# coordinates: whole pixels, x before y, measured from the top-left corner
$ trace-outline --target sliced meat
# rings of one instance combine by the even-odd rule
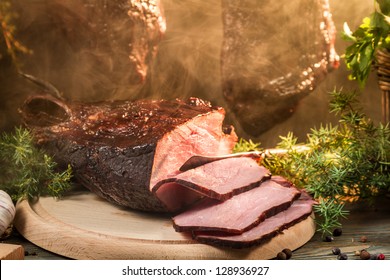
[[[219,200],[225,200],[230,198],[233,196],[251,189],[258,186],[263,181],[270,178],[271,175],[268,169],[259,165],[256,161],[251,158],[245,157],[231,157],[212,162],[184,172],[173,177],[160,181],[155,185],[153,190],[157,192],[158,197],[162,197],[161,193],[164,192],[164,187],[167,183],[175,183],[193,190],[205,196]],[[168,189],[173,187],[169,184]]]
[[[315,202],[305,193],[298,200],[294,201],[288,209],[266,219],[253,228],[238,235],[227,235],[224,233],[214,233],[200,232],[194,234],[194,238],[200,242],[220,246],[226,246],[234,248],[244,248],[263,243],[290,227],[307,218],[312,212],[312,206]]]
[[[279,184],[272,180],[267,180],[258,187],[235,196],[223,202],[211,199],[205,199],[197,205],[190,209],[178,215],[173,218],[174,228],[178,231],[222,231],[226,233],[230,233],[239,234],[252,228],[261,222],[266,218],[286,209],[290,206],[292,202],[300,196],[300,191],[293,187],[287,188]]]
[[[277,183],[283,186],[288,187],[295,187],[295,186],[292,182],[281,176],[276,175],[272,175],[272,180]]]
[[[193,98],[187,101],[147,100],[85,104],[77,103],[67,104],[50,96],[33,96],[27,100],[21,109],[23,118],[27,126],[33,131],[35,140],[61,164],[71,164],[75,176],[84,186],[105,199],[119,205],[146,211],[170,211],[151,191],[152,187],[162,180],[166,179],[179,172],[181,165],[191,156],[200,154],[212,156],[230,154],[238,138],[232,127],[223,128],[225,113],[222,107],[214,107],[202,100]],[[169,196],[180,201],[179,193],[171,192]]]
[[[240,152],[226,155],[218,156],[211,156],[197,155],[190,157],[187,161],[183,163],[179,170],[183,172],[211,162],[229,158],[236,157],[248,157],[252,158],[256,160],[260,160],[262,156],[262,153],[258,151],[252,151],[250,152]]]

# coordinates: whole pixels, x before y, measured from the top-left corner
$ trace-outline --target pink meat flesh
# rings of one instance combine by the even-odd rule
[[[270,171],[264,167],[259,165],[254,159],[246,157],[240,157],[238,158],[229,158],[208,163],[176,175],[168,179],[162,180],[155,185],[154,189],[157,193],[157,196],[169,207],[172,202],[172,198],[177,200],[177,196],[171,196],[163,194],[165,193],[172,193],[173,187],[179,192],[180,186],[188,188],[205,196],[219,200],[226,200],[233,196],[256,187],[265,180],[270,178]],[[178,185],[174,185],[171,183],[177,183]]]
[[[184,162],[193,155],[202,155],[209,156],[222,155],[231,153],[234,146],[237,140],[237,136],[233,130],[228,134],[223,133],[223,123],[225,116],[225,111],[219,107],[204,113],[200,114],[177,126],[172,130],[165,134],[158,140],[153,163],[149,187],[152,192],[155,192],[157,184],[161,181],[176,175]]]
[[[266,219],[253,228],[238,235],[227,235],[222,232],[218,233],[198,232],[194,232],[194,238],[200,242],[210,244],[221,246],[226,246],[234,248],[242,248],[260,244],[267,241],[284,230],[307,218],[312,212],[312,206],[315,202],[311,199],[302,195],[300,199],[294,201],[288,209]]]
[[[252,228],[261,222],[267,217],[274,215],[288,208],[294,200],[300,196],[300,191],[293,187],[287,188],[279,184],[272,180],[267,180],[258,187],[234,196],[223,202],[211,199],[205,199],[192,208],[178,215],[173,218],[174,228],[178,231],[221,231],[235,234],[239,234]]]

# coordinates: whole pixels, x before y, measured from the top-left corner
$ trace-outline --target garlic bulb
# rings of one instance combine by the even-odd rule
[[[11,198],[7,193],[2,190],[0,190],[0,235],[2,235],[6,230],[13,220],[15,215],[15,207],[13,202]]]

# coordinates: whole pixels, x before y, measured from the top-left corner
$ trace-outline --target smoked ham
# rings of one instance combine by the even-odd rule
[[[284,233],[282,231],[292,226],[305,219],[312,214],[312,205],[316,202],[305,194],[302,194],[299,200],[294,201],[290,207],[283,211],[273,216],[269,217],[251,229],[240,234],[236,235],[227,235],[222,232],[216,233],[199,232],[194,234],[194,238],[200,242],[220,246],[227,246],[233,248],[243,248],[261,244],[269,240],[276,235]]]
[[[232,156],[232,152],[237,140],[233,127],[227,127],[224,123],[225,112],[223,108],[211,106],[208,102],[195,98],[185,101],[147,100],[82,104],[76,103],[68,104],[63,100],[49,96],[32,96],[21,109],[26,124],[32,131],[37,144],[53,156],[59,164],[71,164],[77,181],[103,198],[113,203],[136,210],[172,213],[174,230],[190,232],[200,242],[240,248],[262,243],[286,228],[300,221],[310,215],[313,200],[284,178],[279,176],[272,176],[264,166],[259,165],[259,153]],[[196,161],[191,160],[196,155]]]
[[[216,200],[206,199],[197,205],[173,218],[174,227],[178,231],[220,231],[237,234],[245,232],[260,223],[266,218],[274,215],[279,212],[287,209],[295,199],[299,198],[300,192],[295,187],[287,188],[279,184],[272,180],[268,180],[262,183],[256,188],[234,196],[228,200],[223,202]]]
[[[178,190],[183,187],[188,191],[199,193],[200,196],[204,196],[222,201],[229,199],[233,196],[256,187],[262,182],[270,177],[270,173],[268,169],[259,165],[256,161],[251,158],[245,157],[229,158],[212,162],[178,174],[172,177],[159,181],[153,188],[158,198],[164,202],[168,209],[175,209],[176,197],[172,197],[172,189],[175,188],[179,191],[183,192],[186,190]]]
[[[185,100],[141,100],[133,102],[125,101],[90,103],[69,103],[48,95],[36,95],[27,99],[21,109],[23,120],[32,131],[36,142],[55,158],[58,163],[72,166],[76,179],[87,188],[101,197],[115,204],[138,210],[160,212],[169,212],[181,210],[169,208],[157,198],[151,189],[161,181],[177,174],[183,163],[192,156],[201,154],[211,156],[230,154],[237,140],[233,127],[224,125],[225,110],[221,107],[213,106],[209,103],[196,98]],[[171,188],[170,196],[176,200],[189,196],[188,204],[194,202],[193,195],[182,189]],[[186,206],[187,202],[177,203],[180,208]]]

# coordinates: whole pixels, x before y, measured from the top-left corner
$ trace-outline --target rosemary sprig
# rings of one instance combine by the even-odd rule
[[[317,204],[313,206],[315,212],[319,214],[319,218],[318,216],[317,221],[318,228],[316,229],[324,234],[330,234],[334,229],[342,226],[341,221],[340,223],[340,218],[347,218],[348,211],[343,210],[344,204],[337,202],[332,199],[328,200],[322,200]]]
[[[285,137],[280,137],[281,141],[276,147],[286,149],[285,153],[267,154],[262,163],[274,174],[285,176],[297,186],[305,189],[320,203],[313,208],[317,214],[318,230],[325,234],[330,233],[333,228],[341,225],[341,219],[346,217],[348,212],[343,209],[346,202],[352,202],[364,199],[372,202],[374,197],[390,190],[390,130],[388,125],[376,125],[362,112],[357,99],[357,92],[346,92],[334,90],[331,94],[330,111],[339,116],[339,122],[336,126],[329,124],[312,129],[308,135],[305,143],[298,144],[297,139],[291,132]],[[244,142],[239,142],[237,150],[245,148]],[[296,147],[304,145],[308,149],[296,149]]]
[[[248,140],[241,138],[238,142],[233,149],[233,153],[244,152],[255,151],[259,151],[261,150],[260,143],[255,143],[250,139]]]
[[[0,139],[0,164],[2,167],[2,171],[0,175],[0,188],[8,193],[15,202],[19,199],[37,197],[43,195],[49,195],[55,197],[59,197],[71,186],[70,182],[72,175],[72,171],[70,166],[64,171],[58,172],[57,165],[52,158],[39,149],[34,146],[31,133],[26,129],[20,128],[16,128],[14,133],[3,133]]]

